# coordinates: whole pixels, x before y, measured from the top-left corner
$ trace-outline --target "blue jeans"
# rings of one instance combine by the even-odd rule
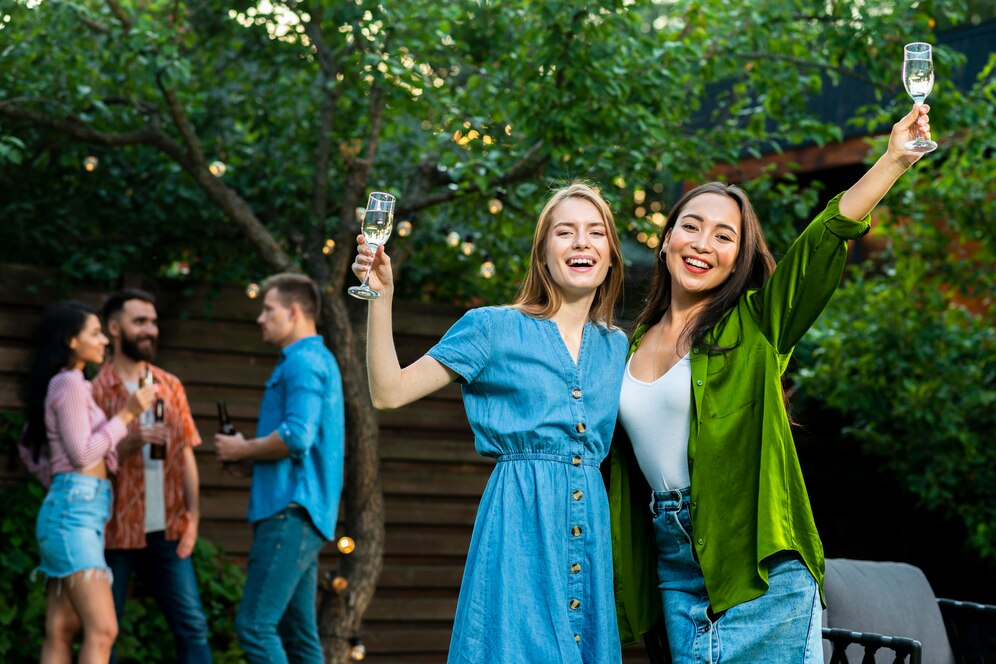
[[[236,617],[235,628],[241,646],[249,662],[263,664],[307,663],[323,664],[322,649],[318,634],[315,609],[317,582],[318,555],[325,541],[303,508],[292,505],[273,516],[254,523],[254,538],[248,562],[247,581]]]
[[[654,522],[658,552],[658,573],[663,602],[666,628],[674,664],[751,664],[761,662],[768,664],[823,664],[821,627],[822,607],[816,581],[797,555],[787,551],[766,558],[770,586],[764,595],[732,607],[718,615],[712,613],[702,573],[691,544],[692,531],[689,507],[689,491],[654,492]]]
[[[125,607],[130,579],[133,571],[161,609],[174,636],[176,647],[176,661],[182,664],[208,663],[212,662],[207,622],[200,598],[192,558],[180,559],[176,554],[177,541],[166,541],[164,531],[146,533],[147,547],[139,549],[109,549],[104,553],[114,576],[112,591],[119,626]],[[116,663],[116,652],[112,651],[110,663]]]

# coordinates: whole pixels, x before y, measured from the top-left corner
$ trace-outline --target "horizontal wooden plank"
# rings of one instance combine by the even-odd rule
[[[456,598],[406,598],[404,602],[379,596],[375,596],[365,616],[365,623],[372,628],[374,623],[381,621],[390,621],[395,622],[416,619],[420,621],[437,621],[451,623],[455,614]]]

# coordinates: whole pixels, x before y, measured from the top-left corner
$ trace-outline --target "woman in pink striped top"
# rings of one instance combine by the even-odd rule
[[[22,441],[22,455],[45,482],[50,471],[52,480],[35,525],[41,556],[40,571],[49,577],[45,640],[41,651],[41,663],[70,662],[72,642],[82,623],[83,641],[78,662],[107,663],[117,629],[109,572],[104,557],[103,529],[110,515],[112,496],[107,474],[117,469],[116,446],[127,434],[127,425],[151,405],[155,388],[150,385],[131,396],[124,409],[109,420],[93,400],[91,385],[82,374],[86,363],[102,363],[107,340],[94,310],[83,303],[68,301],[56,304],[44,314],[38,336],[39,344],[28,392],[28,421]]]

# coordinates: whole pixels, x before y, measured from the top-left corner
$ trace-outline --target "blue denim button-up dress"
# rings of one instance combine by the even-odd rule
[[[498,460],[480,503],[461,588],[448,662],[610,664],[621,660],[615,609],[607,499],[598,466],[608,451],[616,419],[619,394],[628,344],[624,333],[591,323],[586,325],[577,364],[572,359],[554,321],[532,318],[514,309],[493,307],[471,310],[427,354],[459,374],[468,419],[474,432],[477,452]]]

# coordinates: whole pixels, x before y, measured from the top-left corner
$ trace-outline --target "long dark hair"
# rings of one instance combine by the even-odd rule
[[[21,444],[29,447],[36,464],[47,442],[44,407],[49,382],[62,369],[72,367],[76,360],[76,354],[70,347],[70,341],[80,334],[90,316],[96,314],[96,309],[84,303],[70,300],[53,304],[43,314],[37,336],[38,344],[27,392],[27,424]]]
[[[683,340],[716,351],[729,350],[718,347],[708,335],[746,291],[761,288],[773,272],[776,264],[764,237],[758,217],[745,192],[737,186],[718,182],[710,182],[694,188],[683,195],[670,211],[661,235],[661,247],[671,232],[683,210],[691,200],[701,195],[711,193],[728,197],[736,203],[741,215],[740,244],[734,265],[734,270],[727,280],[712,293],[703,309],[688,322],[681,335]],[[661,319],[671,305],[671,275],[664,259],[657,262],[646,302],[636,321],[637,328],[652,325]]]

